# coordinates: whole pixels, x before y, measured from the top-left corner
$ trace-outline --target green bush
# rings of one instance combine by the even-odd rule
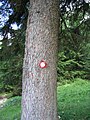
[[[15,93],[15,92],[20,94],[19,91],[20,88],[21,90],[21,86],[22,81],[21,83],[22,79],[22,59],[21,55],[17,55],[19,56],[15,56],[11,59],[6,61],[1,61],[0,64],[1,65],[0,70],[0,74],[1,72],[0,77],[0,91],[3,92],[11,92],[11,91]],[[20,92],[22,91],[20,90]]]
[[[75,53],[75,52],[70,50],[67,55],[65,52],[64,50],[64,52],[60,52],[58,55],[58,61],[57,70],[58,76],[57,80],[60,81],[65,80],[63,79],[67,80],[66,79],[70,80],[71,78],[71,80],[75,78],[85,78],[86,72],[84,69],[85,62],[81,59],[81,57],[80,53]]]

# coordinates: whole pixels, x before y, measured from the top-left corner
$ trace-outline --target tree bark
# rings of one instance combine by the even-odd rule
[[[56,94],[56,88],[57,72],[56,68],[57,56],[58,40],[59,22],[59,4],[58,0],[31,0],[30,3],[30,7],[27,25],[26,35],[25,52],[23,68],[23,72],[22,89],[22,111],[21,120],[57,120],[57,113]],[[40,67],[40,62],[43,61],[46,63],[46,66],[43,68]]]

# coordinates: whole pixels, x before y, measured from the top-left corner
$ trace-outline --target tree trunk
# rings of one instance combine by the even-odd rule
[[[22,91],[22,111],[21,120],[57,120],[57,114],[56,95],[56,88],[57,72],[56,68],[57,56],[58,40],[59,22],[59,4],[58,0],[31,0],[30,3],[30,9],[28,18],[26,35],[25,54],[23,68],[23,72]],[[45,62],[45,66],[42,68],[40,65],[41,62]]]

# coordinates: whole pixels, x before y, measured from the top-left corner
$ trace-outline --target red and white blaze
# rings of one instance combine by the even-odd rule
[[[39,65],[41,69],[42,68],[46,68],[47,67],[47,63],[46,62],[42,60]]]

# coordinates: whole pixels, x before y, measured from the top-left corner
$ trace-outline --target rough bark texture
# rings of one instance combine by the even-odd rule
[[[21,120],[57,120],[57,114],[56,95],[56,85],[57,73],[56,69],[57,55],[58,33],[59,23],[58,9],[59,5],[58,0],[31,0],[30,3],[30,9],[28,18],[26,36],[25,53],[23,69],[22,93],[22,111]],[[39,64],[41,60],[43,60],[47,63],[47,67],[42,69],[43,68],[40,68]]]

